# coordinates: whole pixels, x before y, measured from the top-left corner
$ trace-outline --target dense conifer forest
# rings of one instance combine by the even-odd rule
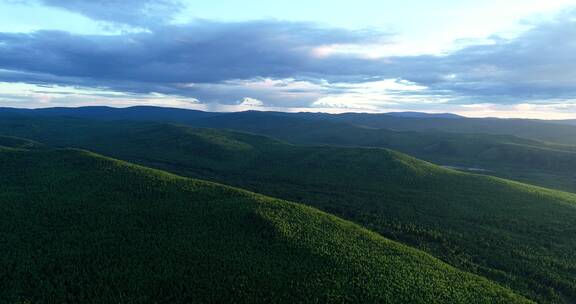
[[[32,142],[2,137],[0,152],[0,199],[3,211],[0,216],[0,299],[2,303],[253,303],[257,302],[372,303],[530,303],[526,299],[486,279],[456,269],[427,254],[384,238],[357,225],[308,207],[213,183],[190,179],[100,156],[87,151],[70,149],[50,149]]]

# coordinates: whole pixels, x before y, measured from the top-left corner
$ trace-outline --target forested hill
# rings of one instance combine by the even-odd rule
[[[268,195],[306,204],[355,222],[384,236],[421,249],[460,269],[478,274],[512,288],[517,292],[543,303],[568,303],[576,298],[576,257],[572,254],[576,249],[576,195],[527,185],[490,177],[448,170],[413,158],[403,154],[383,149],[305,146],[292,145],[264,137],[242,133],[204,129],[195,129],[183,126],[151,123],[89,121],[72,119],[74,123],[53,120],[54,126],[29,124],[10,129],[29,132],[33,139],[53,145],[78,147],[93,150],[99,153],[188,176],[229,184]]]
[[[576,128],[570,120],[564,120],[553,121],[525,119],[467,118],[451,114],[447,114],[401,113],[388,113],[380,114],[358,113],[331,114],[323,113],[294,113],[250,111],[231,113],[206,112],[194,110],[144,106],[125,108],[97,107],[26,109],[10,108],[0,108],[0,115],[17,115],[43,117],[62,117],[60,116],[110,120],[143,120],[190,124],[194,124],[201,119],[203,124],[211,124],[215,126],[221,122],[258,116],[274,118],[285,117],[340,123],[364,127],[402,131],[440,131],[458,133],[491,134],[510,135],[560,144],[576,145]]]
[[[189,179],[107,158],[82,150],[37,148],[27,149],[29,141],[0,137],[0,206],[0,303],[271,303],[529,303],[526,299],[483,278],[460,271],[424,253],[389,240],[351,223],[308,207],[212,183]]]
[[[464,169],[469,168],[480,170],[484,173],[561,190],[576,192],[576,177],[572,174],[576,169],[576,146],[570,144],[576,136],[576,126],[553,124],[540,121],[449,118],[442,116],[407,117],[394,114],[342,114],[259,112],[254,111],[235,113],[213,113],[180,109],[145,107],[119,108],[97,107],[78,108],[55,108],[31,110],[19,109],[0,109],[0,132],[11,132],[22,125],[33,125],[39,133],[44,128],[52,128],[68,124],[63,118],[113,122],[124,121],[142,122],[149,121],[175,123],[192,126],[235,130],[260,134],[299,144],[380,147],[392,149],[438,164]],[[367,127],[363,123],[372,124],[389,122],[385,128]],[[560,137],[565,144],[547,142]],[[530,130],[534,129],[544,132],[539,136]]]

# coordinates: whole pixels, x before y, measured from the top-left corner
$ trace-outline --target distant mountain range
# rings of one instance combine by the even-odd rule
[[[0,107],[0,113],[22,114],[44,116],[69,116],[89,118],[110,119],[136,119],[143,120],[150,119],[154,120],[163,119],[169,120],[174,122],[179,121],[186,121],[191,119],[207,117],[222,114],[217,112],[206,112],[202,111],[185,109],[144,106],[137,106],[125,108],[117,108],[102,106],[88,106],[75,108],[59,107],[34,109],[4,108]],[[465,118],[465,117],[449,113],[434,113],[412,112],[392,112],[383,114],[388,116],[411,118]],[[282,113],[280,112],[267,112],[270,113]],[[259,112],[257,111],[245,111],[248,112]]]
[[[263,116],[276,117],[281,116],[350,123],[354,125],[373,128],[384,128],[394,130],[425,131],[441,131],[463,133],[505,134],[559,143],[576,144],[572,126],[576,124],[575,120],[545,120],[523,119],[470,118],[448,113],[435,114],[416,112],[395,112],[379,114],[365,113],[353,113],[335,114],[302,112],[298,113],[249,111],[228,113],[216,112],[207,112],[187,109],[139,106],[124,108],[117,108],[101,106],[69,108],[62,107],[34,109],[0,108],[0,115],[15,114],[34,116],[64,116],[111,120],[136,120],[159,121],[189,124],[196,120],[214,118],[221,120],[225,117],[246,117]]]
[[[9,117],[63,117],[115,121],[149,121],[180,124],[197,127],[228,129],[264,135],[299,144],[311,144],[378,147],[394,149],[438,164],[462,168],[479,168],[490,174],[563,190],[576,191],[576,177],[571,174],[576,168],[576,127],[559,121],[504,119],[484,119],[459,117],[452,114],[433,114],[409,113],[374,114],[352,113],[341,114],[265,112],[253,111],[226,113],[206,112],[194,110],[140,106],[127,108],[99,107],[28,109],[0,108],[0,114],[7,123]],[[0,120],[5,129],[11,126]]]
[[[397,117],[416,118],[451,118],[456,119],[461,118],[465,118],[464,116],[456,115],[458,114],[446,113],[434,113],[412,112],[390,112],[388,113],[384,113],[384,114]]]

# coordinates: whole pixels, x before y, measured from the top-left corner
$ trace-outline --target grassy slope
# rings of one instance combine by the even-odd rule
[[[576,258],[573,253],[576,249],[576,195],[569,194],[483,176],[467,174],[441,168],[401,154],[379,149],[324,147],[307,147],[288,145],[262,137],[238,133],[191,129],[186,127],[154,124],[139,125],[128,123],[110,124],[73,128],[73,135],[64,136],[70,128],[64,127],[57,133],[46,133],[46,129],[39,129],[36,138],[55,144],[70,145],[92,149],[102,153],[183,174],[227,183],[281,198],[302,202],[351,220],[391,238],[402,241],[427,251],[457,267],[483,275],[507,285],[524,294],[542,302],[559,303],[574,301],[576,297]]]
[[[0,151],[0,207],[0,303],[193,303],[316,302],[387,303],[524,303],[528,301],[482,278],[459,271],[421,252],[383,238],[356,225],[311,208],[211,183],[188,179],[106,158],[81,150],[14,150],[12,145]]]

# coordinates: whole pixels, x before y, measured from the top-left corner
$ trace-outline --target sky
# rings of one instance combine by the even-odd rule
[[[435,113],[450,112],[472,117],[502,117],[556,119],[576,118],[576,0],[439,0],[435,1],[413,0],[398,1],[370,0],[341,1],[309,0],[275,1],[253,0],[238,1],[226,0],[199,1],[183,0],[0,0],[0,107],[41,108],[46,107],[104,105],[118,107],[149,105],[217,111],[259,110],[329,112],[372,112],[415,111]]]

